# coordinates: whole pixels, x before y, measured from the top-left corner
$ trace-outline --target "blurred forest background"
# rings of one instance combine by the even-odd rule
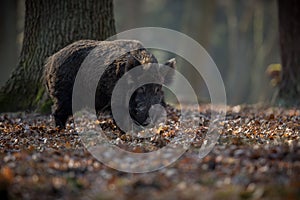
[[[270,0],[266,1],[260,0],[253,0],[249,1],[241,0],[203,0],[199,1],[195,0],[162,0],[158,1],[152,0],[114,0],[115,18],[115,22],[118,33],[129,29],[148,26],[169,28],[184,33],[199,42],[208,52],[215,62],[219,69],[224,80],[227,96],[228,104],[255,103],[261,102],[270,103],[276,89],[270,84],[270,77],[267,76],[266,71],[267,67],[271,64],[280,62],[278,35],[278,18],[276,0]],[[0,5],[0,82],[1,87],[5,83],[13,69],[17,65],[23,37],[24,17],[25,0],[1,0]],[[177,69],[190,80],[199,97],[200,101],[209,101],[209,97],[205,85],[200,76],[195,76],[195,71],[189,64],[182,59],[177,58],[178,62]]]

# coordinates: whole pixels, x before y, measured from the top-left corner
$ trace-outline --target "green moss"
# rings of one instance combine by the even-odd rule
[[[241,191],[239,197],[240,195],[240,199],[251,199],[253,195],[253,192],[247,191]]]
[[[35,104],[36,104],[42,99],[45,92],[45,88],[42,86],[37,87],[39,88],[35,99]]]
[[[18,88],[15,90],[9,93],[4,89],[1,89],[0,96],[0,112],[6,112],[25,111],[23,110],[30,111],[35,111],[40,113],[45,114],[51,113],[51,108],[52,102],[45,93],[46,90],[43,84],[31,83],[26,83],[26,86],[27,90],[25,95],[22,88]]]
[[[45,87],[41,84],[38,86],[38,90],[35,96],[35,98],[33,104],[34,107],[36,112],[43,114],[47,114],[51,113],[51,107],[53,104],[52,100],[50,99],[46,93],[46,91]]]
[[[51,107],[53,103],[51,100],[52,99],[47,99],[46,101],[41,104],[40,105],[37,110],[37,112],[41,113],[42,114],[47,114],[51,113]]]

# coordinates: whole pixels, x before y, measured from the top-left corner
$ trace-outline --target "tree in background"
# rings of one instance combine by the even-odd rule
[[[4,0],[0,1],[0,66],[1,70],[0,79],[0,85],[4,85],[6,76],[7,78],[11,71],[12,67],[12,66],[16,66],[17,62],[16,63],[17,51],[17,44],[16,40],[17,36],[17,0]]]
[[[65,46],[75,41],[82,39],[88,39],[103,40],[115,34],[115,27],[113,13],[113,0],[42,0],[38,1],[32,0],[26,0],[25,5],[25,17],[24,38],[19,63],[17,67],[12,74],[10,78],[0,91],[0,111],[34,110],[38,107],[42,112],[44,108],[49,108],[49,103],[44,102],[42,106],[39,102],[44,97],[45,89],[42,81],[43,67],[46,58]]]
[[[281,49],[282,71],[282,76],[281,81],[279,87],[279,92],[278,97],[279,103],[283,103],[285,105],[300,105],[300,20],[300,2],[296,0],[285,1],[283,0],[278,0],[279,22],[280,45]]]

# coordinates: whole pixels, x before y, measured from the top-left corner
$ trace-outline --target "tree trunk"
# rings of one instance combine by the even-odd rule
[[[284,1],[286,0],[278,0],[279,24],[280,45],[281,49],[282,71],[282,79],[280,84],[279,89],[278,99],[279,103],[286,105],[300,105],[300,20],[300,1],[294,0]]]
[[[44,95],[45,89],[42,81],[43,67],[46,58],[67,45],[75,41],[82,39],[104,40],[115,33],[114,19],[113,14],[113,0],[41,0],[37,1],[33,0],[26,0],[24,40],[19,63],[12,75],[0,92],[0,111],[4,111],[33,110],[39,107],[39,111],[44,111],[44,106],[49,109],[49,100],[41,106],[39,103]]]

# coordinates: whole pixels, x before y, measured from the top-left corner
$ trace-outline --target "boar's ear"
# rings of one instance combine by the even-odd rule
[[[164,67],[162,71],[161,69],[161,73],[164,79],[164,84],[170,84],[172,82],[174,75],[174,73],[176,62],[175,58],[171,58],[173,59],[168,60],[164,65],[171,67],[169,68]]]
[[[128,54],[127,61],[125,67],[125,72],[126,72],[135,67],[141,65],[141,64],[135,57],[130,54],[129,56]]]

